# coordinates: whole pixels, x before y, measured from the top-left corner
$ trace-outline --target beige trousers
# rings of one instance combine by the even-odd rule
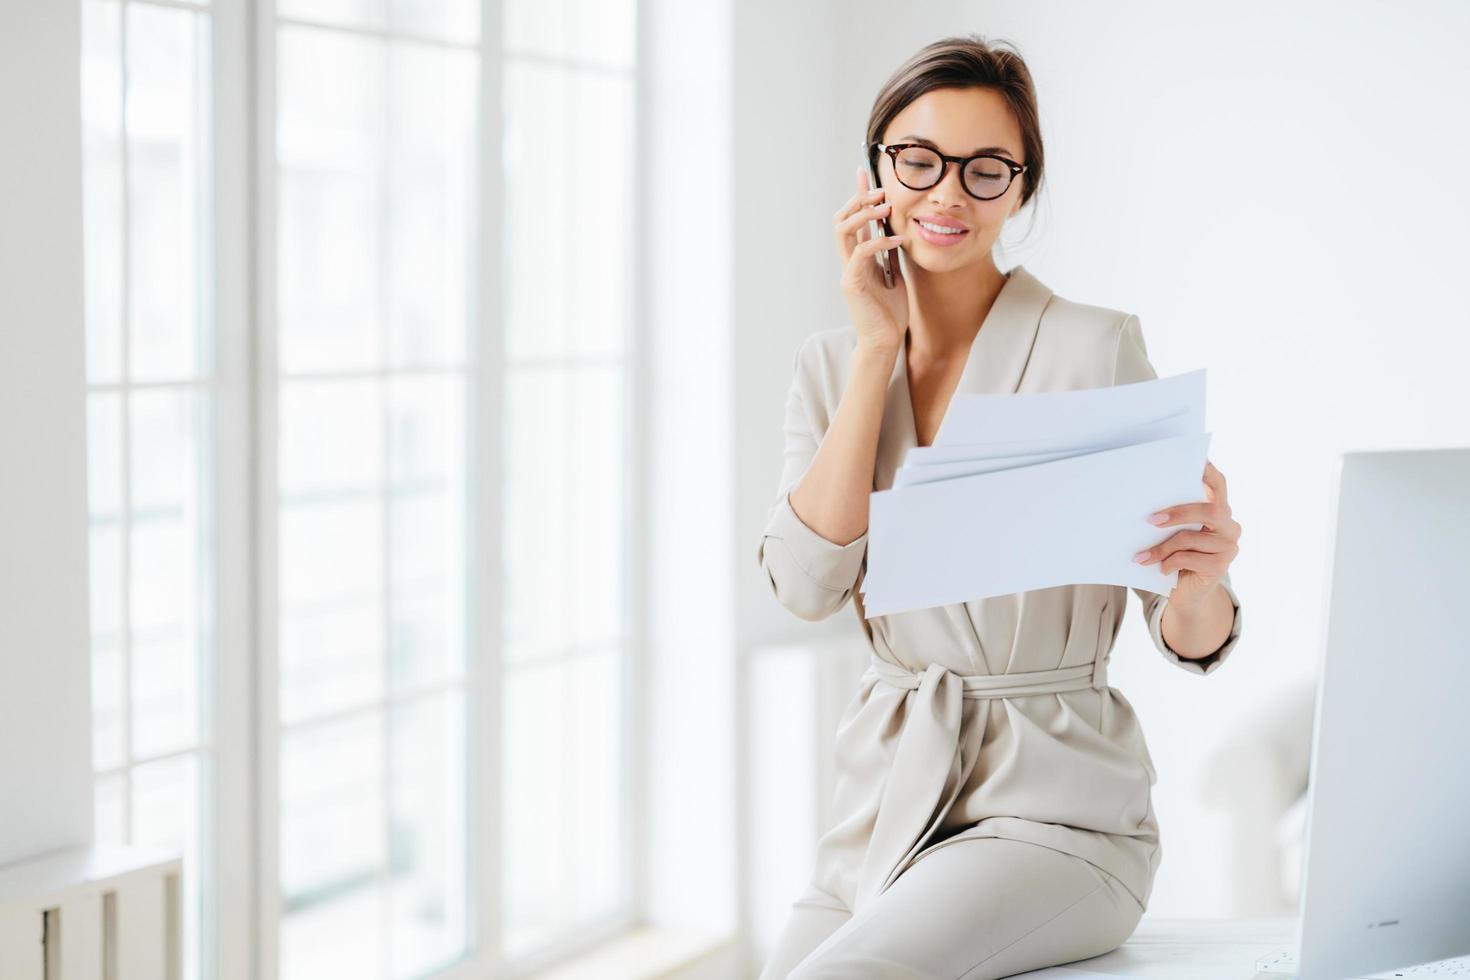
[[[998,838],[980,838],[943,844],[920,856],[896,881],[855,916],[837,905],[797,899],[759,980],[990,980],[1101,955],[1121,945],[1133,932],[1144,910],[1120,882],[1083,859],[1041,845]]]

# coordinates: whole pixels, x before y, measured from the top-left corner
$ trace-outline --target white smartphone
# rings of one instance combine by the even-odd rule
[[[884,249],[876,252],[876,258],[883,273],[885,286],[892,289],[895,285],[895,281],[892,263],[898,261],[896,249]],[[864,161],[869,191],[880,187],[874,164],[874,155],[869,152],[869,145],[864,141],[863,146]],[[870,238],[893,235],[892,230],[886,217],[868,221]]]

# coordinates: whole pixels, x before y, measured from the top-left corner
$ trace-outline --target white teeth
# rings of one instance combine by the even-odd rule
[[[927,223],[921,220],[916,221],[921,227],[934,233],[943,234],[960,234],[964,233],[965,229],[959,228],[954,228]]]

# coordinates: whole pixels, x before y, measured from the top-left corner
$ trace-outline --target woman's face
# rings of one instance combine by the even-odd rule
[[[879,153],[879,175],[892,209],[889,219],[895,234],[906,236],[903,246],[909,260],[926,270],[936,272],[956,270],[988,260],[1006,219],[1020,208],[1025,174],[1015,177],[1004,194],[992,200],[978,200],[963,188],[958,165],[950,163],[941,182],[925,190],[911,190],[896,179],[891,156]],[[1001,95],[987,87],[933,89],[916,99],[894,117],[880,138],[884,145],[927,141],[945,155],[963,157],[994,147],[992,151],[1024,165],[1020,129]],[[921,228],[920,222],[932,219],[965,229],[961,234],[944,235]]]

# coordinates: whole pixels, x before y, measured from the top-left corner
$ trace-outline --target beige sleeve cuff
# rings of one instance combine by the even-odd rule
[[[835,611],[848,597],[855,586],[866,555],[867,532],[845,545],[839,545],[820,535],[805,524],[790,506],[789,492],[782,494],[771,514],[761,540],[759,557],[781,601],[804,618],[817,618]]]
[[[1167,596],[1159,596],[1148,616],[1148,626],[1155,645],[1165,658],[1184,670],[1203,675],[1213,672],[1230,654],[1237,645],[1241,632],[1242,623],[1239,598],[1230,583],[1228,573],[1221,578],[1220,583],[1229,596],[1234,607],[1234,617],[1229,635],[1221,647],[1205,657],[1196,659],[1184,658],[1168,647],[1162,635],[1161,624],[1163,613],[1168,603]]]

